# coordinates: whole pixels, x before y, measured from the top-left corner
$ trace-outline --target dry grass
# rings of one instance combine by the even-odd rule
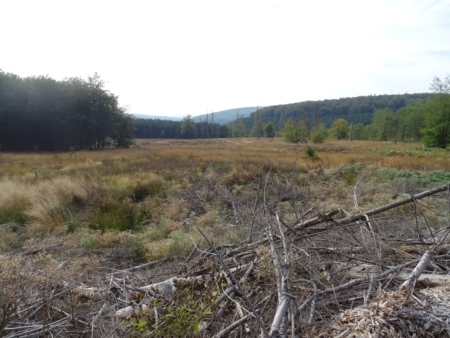
[[[345,207],[354,213],[353,188],[358,180],[357,196],[360,209],[367,209],[386,203],[399,194],[421,189],[449,179],[450,163],[447,150],[425,149],[419,144],[363,141],[354,142],[331,140],[313,147],[319,159],[313,160],[304,155],[307,145],[286,144],[279,139],[269,140],[242,139],[186,140],[137,140],[136,146],[127,150],[81,151],[74,154],[62,153],[0,154],[0,222],[3,233],[0,249],[7,251],[17,246],[16,242],[42,236],[67,236],[80,230],[99,231],[121,242],[120,231],[127,230],[143,234],[143,247],[159,253],[150,254],[150,258],[166,256],[169,251],[183,253],[192,247],[192,241],[181,240],[196,224],[207,230],[216,242],[233,239],[240,240],[249,229],[242,224],[251,220],[238,219],[236,212],[248,212],[256,197],[258,184],[263,187],[268,171],[275,177],[270,187],[265,185],[266,192],[274,191],[291,179],[294,186],[284,188],[286,194],[295,191],[299,199],[296,206],[286,203],[283,210],[289,215],[291,207],[300,210],[312,207],[322,210],[334,207]],[[108,248],[103,239],[94,240],[90,234],[84,247]],[[169,247],[176,242],[187,250],[155,249],[158,241],[162,247]],[[111,239],[105,242],[116,243]]]

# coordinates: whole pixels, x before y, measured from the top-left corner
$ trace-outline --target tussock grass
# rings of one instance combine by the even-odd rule
[[[0,250],[12,249],[13,242],[45,234],[78,236],[85,231],[84,240],[72,241],[87,252],[111,248],[125,242],[120,232],[132,231],[143,240],[138,246],[147,249],[149,258],[183,254],[193,248],[191,237],[202,242],[195,234],[194,225],[200,226],[217,242],[238,240],[247,235],[249,219],[240,219],[241,224],[236,224],[236,210],[250,210],[257,195],[258,184],[266,193],[297,194],[296,204],[279,205],[280,211],[292,216],[292,208],[298,211],[312,206],[319,209],[331,206],[353,205],[353,187],[360,180],[357,192],[360,208],[368,208],[388,202],[396,194],[418,190],[450,180],[448,150],[428,149],[419,144],[364,141],[327,140],[322,144],[314,145],[314,160],[305,155],[309,145],[286,144],[279,139],[270,140],[238,139],[184,140],[138,140],[135,148],[100,151],[65,153],[0,154],[0,225],[3,224],[4,238],[0,244]],[[275,179],[265,182],[269,170]],[[292,186],[285,186],[287,181],[292,181]]]

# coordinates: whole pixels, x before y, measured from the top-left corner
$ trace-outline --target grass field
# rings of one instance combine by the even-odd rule
[[[1,251],[28,250],[24,247],[32,242],[34,246],[42,245],[38,239],[62,236],[68,236],[75,247],[90,252],[119,246],[133,250],[125,257],[145,260],[188,253],[199,234],[190,233],[192,225],[197,224],[204,227],[216,241],[239,241],[249,234],[247,223],[252,221],[243,214],[238,215],[233,200],[242,206],[255,201],[258,183],[264,183],[269,172],[273,175],[270,185],[278,184],[281,189],[296,189],[302,192],[308,191],[308,198],[302,200],[301,209],[341,207],[352,210],[353,187],[359,179],[360,209],[368,208],[385,203],[396,194],[407,193],[450,181],[450,163],[448,150],[426,149],[420,144],[359,141],[344,141],[330,140],[320,145],[288,144],[278,139],[272,140],[245,138],[184,141],[176,140],[137,140],[136,145],[129,149],[68,153],[0,153],[0,222],[3,234],[0,244]],[[308,146],[314,149],[312,156],[305,153]],[[237,219],[242,218],[237,227]]]

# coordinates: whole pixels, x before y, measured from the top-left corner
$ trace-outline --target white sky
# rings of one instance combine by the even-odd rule
[[[106,88],[118,96],[121,105],[128,106],[130,113],[173,116],[196,115],[238,107],[259,106],[375,94],[394,94],[427,92],[434,76],[445,77],[450,71],[450,0],[426,1],[267,0],[204,0],[115,1],[91,0],[0,0],[0,69],[22,76],[47,75],[58,80],[68,77],[87,77],[96,71],[107,84]]]

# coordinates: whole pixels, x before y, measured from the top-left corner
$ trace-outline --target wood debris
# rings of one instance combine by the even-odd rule
[[[333,209],[307,218],[308,213],[290,222],[277,207],[277,201],[264,200],[249,206],[253,216],[252,227],[259,234],[251,233],[248,240],[235,245],[215,245],[204,235],[211,248],[206,250],[195,249],[187,259],[176,259],[143,264],[123,269],[88,271],[81,266],[76,270],[79,280],[67,278],[66,269],[74,269],[69,260],[63,264],[55,262],[52,281],[39,278],[39,259],[44,259],[45,250],[15,257],[1,257],[0,284],[2,295],[15,294],[8,299],[2,298],[0,334],[6,337],[43,337],[54,335],[69,337],[282,337],[450,337],[450,257],[446,241],[450,225],[420,233],[406,224],[411,222],[410,215],[405,215],[396,227],[386,219],[377,219],[376,215],[427,196],[432,196],[448,189],[446,185],[351,217]],[[19,267],[27,265],[29,276],[19,274]],[[160,273],[167,267],[178,270],[173,274]],[[13,287],[17,285],[24,285],[20,292]],[[8,287],[15,292],[5,293]]]

